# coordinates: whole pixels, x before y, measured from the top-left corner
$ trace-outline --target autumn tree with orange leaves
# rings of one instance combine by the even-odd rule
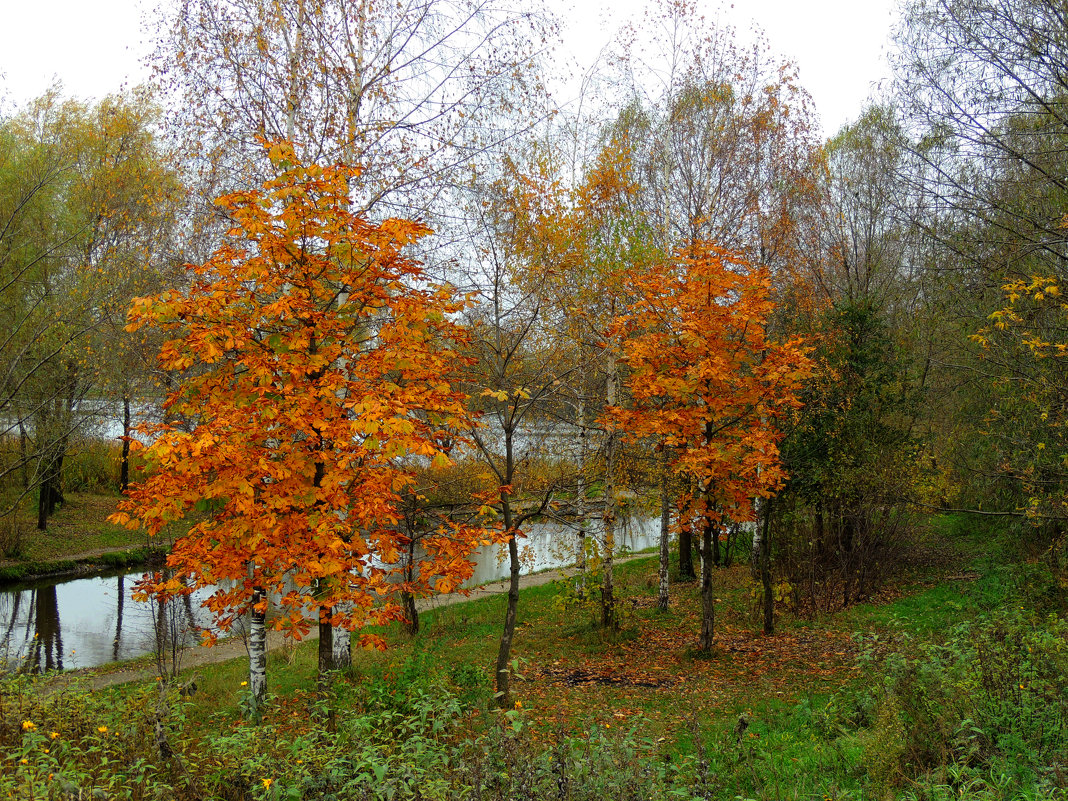
[[[683,501],[683,514],[700,526],[702,565],[701,587],[702,603],[701,650],[710,650],[714,634],[713,554],[719,530],[724,524],[755,521],[754,499],[773,495],[786,478],[779,459],[780,422],[800,406],[797,393],[810,370],[810,362],[799,339],[776,343],[767,337],[766,322],[774,308],[767,270],[750,266],[741,255],[699,240],[680,251],[665,275],[648,274],[634,280],[635,301],[615,325],[622,337],[631,406],[609,409],[611,423],[632,438],[659,437],[672,454],[671,471],[689,480],[693,489]]]
[[[281,599],[273,625],[300,638],[310,630],[309,614],[319,619],[321,676],[330,666],[332,625],[353,629],[402,617],[393,595],[418,586],[449,592],[470,575],[469,551],[487,536],[481,528],[444,523],[421,543],[427,555],[407,581],[403,575],[406,541],[398,505],[417,465],[445,466],[464,411],[464,396],[450,385],[448,375],[461,360],[454,348],[463,337],[449,317],[461,308],[448,287],[429,285],[419,264],[404,255],[405,248],[429,231],[414,221],[392,219],[375,225],[350,210],[349,187],[359,174],[351,168],[303,165],[286,145],[273,145],[268,152],[278,172],[262,189],[223,196],[217,203],[233,220],[228,239],[204,264],[190,266],[190,287],[134,301],[128,328],[157,325],[174,334],[158,357],[164,370],[187,372],[166,403],[166,421],[148,431],[155,440],[145,454],[150,477],[132,488],[114,519],[156,533],[170,521],[192,518],[192,528],[176,543],[168,563],[174,575],[145,583],[142,590],[162,597],[213,587],[206,605],[223,631],[250,610],[262,638],[252,650],[251,690],[260,699],[265,691],[262,632],[269,594]],[[382,647],[380,638],[362,633],[361,645]]]

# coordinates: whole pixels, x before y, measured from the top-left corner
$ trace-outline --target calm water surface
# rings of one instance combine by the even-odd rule
[[[9,668],[21,668],[35,672],[97,666],[109,662],[130,659],[153,651],[158,623],[180,626],[184,630],[210,623],[210,617],[199,605],[207,593],[196,595],[184,603],[172,602],[173,610],[131,599],[131,591],[141,572],[132,573],[118,572],[57,582],[41,581],[18,585],[0,594],[0,662]]]
[[[157,630],[193,631],[210,624],[210,615],[199,605],[211,592],[205,589],[182,602],[174,601],[167,607],[132,600],[131,592],[142,571],[114,572],[63,581],[41,581],[18,585],[0,593],[0,667],[33,671],[56,670],[91,667],[141,656],[154,651]],[[555,524],[539,524],[531,526],[520,547],[524,574],[574,563],[574,531]],[[508,576],[506,550],[492,545],[475,552],[476,571],[467,585],[474,586]],[[617,536],[617,549],[635,551],[656,545],[659,534],[659,519],[632,520]]]

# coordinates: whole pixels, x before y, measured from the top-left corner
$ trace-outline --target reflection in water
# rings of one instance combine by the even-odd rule
[[[113,572],[109,575],[60,582],[34,582],[0,593],[0,668],[32,671],[89,667],[133,658],[153,652],[157,641],[157,615],[153,605],[131,601],[132,581],[140,577],[140,572],[129,574]],[[200,592],[177,607],[183,627],[208,624],[211,616],[199,607],[208,592]],[[174,632],[176,621],[171,621],[169,630]]]
[[[115,631],[112,654],[112,661],[117,661],[121,645],[121,641],[123,617],[123,613],[125,602],[125,575],[120,574],[117,578],[117,589],[116,593],[117,601],[117,609]]]
[[[31,649],[25,661],[26,668],[29,672],[38,673],[47,670],[63,670],[63,644],[60,624],[58,600],[56,586],[52,585],[32,591],[31,605],[34,609],[35,630]]]
[[[575,563],[575,547],[578,541],[575,529],[559,523],[540,523],[523,527],[524,535],[517,543],[520,551],[521,573],[526,574]],[[659,542],[660,520],[656,518],[631,518],[623,520],[616,535],[616,549],[622,552],[635,552],[656,546]],[[471,556],[476,565],[472,577],[464,585],[470,587],[506,578],[510,575],[506,547],[492,545],[481,547]],[[592,541],[600,532],[600,521],[594,521],[585,528]]]
[[[190,633],[211,624],[210,614],[199,605],[211,592],[205,589],[171,604],[129,602],[133,581],[140,576],[140,571],[131,575],[120,572],[58,583],[42,581],[0,592],[0,668],[35,671],[89,667],[151,654],[160,642],[167,644],[161,655],[167,660],[176,658],[173,633],[179,633],[179,642],[196,642]],[[573,530],[552,523],[528,526],[521,544],[524,573],[573,563],[575,535]],[[655,545],[659,534],[659,518],[631,520],[618,537],[618,547],[637,551]],[[507,577],[508,565],[498,558],[498,548],[490,546],[475,553],[476,569],[469,586]]]

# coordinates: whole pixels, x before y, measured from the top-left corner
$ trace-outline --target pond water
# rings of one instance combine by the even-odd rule
[[[199,605],[208,592],[195,595],[173,609],[159,608],[158,604],[135,602],[130,593],[141,573],[114,572],[63,581],[38,581],[20,585],[0,593],[0,667],[35,672],[97,666],[109,662],[129,659],[154,651],[158,624],[181,624],[181,630],[193,631],[193,626],[209,625],[210,617]]]
[[[41,581],[18,585],[0,593],[0,668],[28,670],[34,672],[90,667],[137,657],[154,651],[158,631],[192,631],[210,624],[210,616],[199,604],[211,591],[205,590],[169,608],[133,600],[130,594],[142,571],[129,573],[117,571],[62,581]],[[574,530],[558,524],[533,524],[520,542],[522,572],[527,573],[573,564],[576,539]],[[628,520],[617,535],[618,552],[637,551],[657,545],[659,534],[659,518]],[[505,547],[487,546],[474,553],[475,569],[469,587],[508,576],[507,553]]]

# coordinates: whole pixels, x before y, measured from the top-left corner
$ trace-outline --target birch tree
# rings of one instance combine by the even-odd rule
[[[384,204],[382,215],[425,216],[441,189],[461,182],[459,174],[478,157],[493,151],[544,114],[537,63],[553,34],[553,24],[537,5],[512,11],[483,0],[403,0],[394,4],[365,0],[284,0],[267,4],[252,0],[184,0],[162,21],[155,59],[156,79],[176,111],[177,130],[196,169],[209,186],[227,189],[259,182],[266,167],[258,139],[292,141],[305,162],[360,164],[363,175],[353,200],[364,210]]]

